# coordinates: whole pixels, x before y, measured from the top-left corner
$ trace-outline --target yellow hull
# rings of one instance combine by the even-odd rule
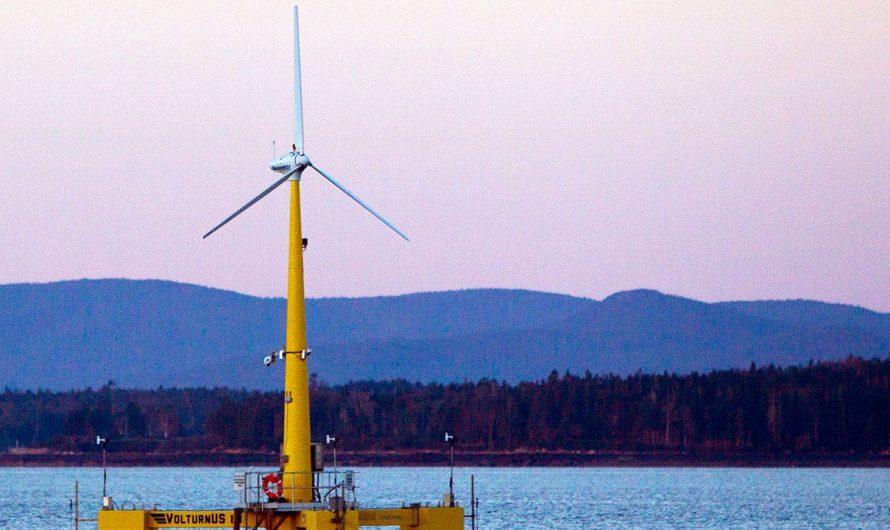
[[[460,507],[416,507],[385,509],[357,509],[338,512],[326,510],[297,511],[293,512],[266,509],[248,510],[149,511],[145,510],[102,510],[98,516],[98,530],[143,530],[159,528],[228,528],[233,529],[250,528],[262,528],[268,530],[355,530],[361,527],[397,526],[401,529],[430,530],[462,530],[464,526],[464,510]]]

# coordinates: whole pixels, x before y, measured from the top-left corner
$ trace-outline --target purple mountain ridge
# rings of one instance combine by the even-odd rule
[[[601,301],[533,291],[494,289],[476,289],[382,297],[309,299],[306,304],[312,369],[324,383],[402,378],[414,381],[447,383],[484,378],[514,382],[543,379],[553,370],[577,373],[688,372],[771,364],[782,365],[841,359],[850,355],[885,358],[890,354],[890,315],[854,306],[802,300],[706,303],[649,290],[619,292]],[[283,344],[285,300],[261,297],[169,281],[112,279],[0,285],[0,385],[10,388],[59,390],[100,386],[111,379],[119,386],[136,388],[215,386],[272,390],[281,384],[281,364],[266,369],[261,358]]]

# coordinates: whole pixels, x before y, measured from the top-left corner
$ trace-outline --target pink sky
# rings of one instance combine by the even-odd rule
[[[304,176],[304,226],[311,243],[307,256],[307,291],[311,296],[370,295],[475,287],[517,287],[601,298],[619,290],[646,287],[706,300],[802,297],[852,303],[890,312],[890,16],[886,2],[717,2],[674,7],[627,3],[302,2],[301,6],[307,153],[413,237],[407,244],[313,173]],[[277,297],[284,292],[287,193],[278,191],[205,242],[200,235],[274,180],[268,166],[273,138],[280,147],[292,143],[291,3],[175,2],[43,3],[5,1],[0,10],[0,283],[106,277],[165,278]]]

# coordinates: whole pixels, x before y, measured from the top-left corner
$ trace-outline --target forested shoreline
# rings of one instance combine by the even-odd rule
[[[460,451],[477,454],[676,455],[690,462],[755,455],[887,455],[890,450],[890,360],[850,358],[839,363],[814,363],[800,367],[760,367],[683,375],[637,373],[628,377],[553,373],[540,381],[510,384],[488,380],[447,385],[410,383],[406,381],[357,382],[332,387],[314,378],[311,385],[313,437],[319,440],[329,433],[341,437],[342,449],[372,462],[375,451],[422,455],[442,449],[442,433],[455,433]],[[281,392],[256,392],[228,389],[121,389],[110,383],[100,388],[63,392],[5,390],[0,396],[0,450],[9,455],[95,454],[95,435],[109,438],[109,453],[144,455],[204,454],[247,455],[274,455],[281,436]]]

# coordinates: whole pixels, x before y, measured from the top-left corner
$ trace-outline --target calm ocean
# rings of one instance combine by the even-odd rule
[[[483,529],[698,528],[890,528],[890,469],[578,468],[460,468],[455,471],[457,497],[464,505],[468,497],[469,475],[475,473],[480,506],[479,527]],[[101,492],[101,468],[1,468],[0,473],[0,528],[39,530],[72,529],[70,505],[74,480],[80,480],[82,512],[92,513],[98,505]],[[236,500],[232,485],[233,468],[113,468],[109,470],[109,491],[117,503],[156,504],[161,508],[225,508]],[[437,502],[447,487],[448,470],[440,468],[358,468],[358,500],[367,506],[400,505],[404,501]],[[80,528],[95,528],[83,523]]]

